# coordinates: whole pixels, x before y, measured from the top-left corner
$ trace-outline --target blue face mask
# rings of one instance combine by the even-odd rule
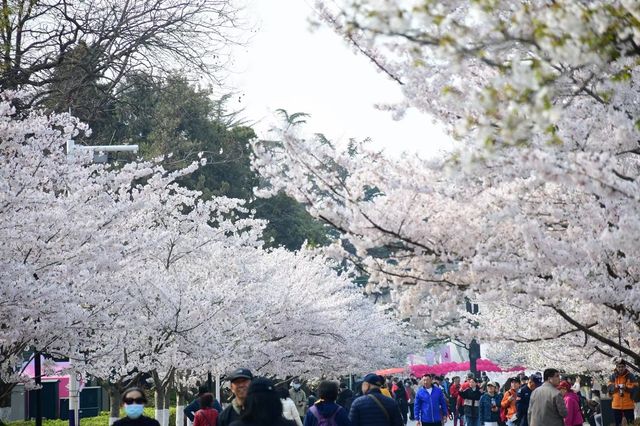
[[[140,404],[125,404],[124,407],[125,414],[130,418],[132,419],[136,419],[140,417],[143,413],[144,407],[144,405]]]

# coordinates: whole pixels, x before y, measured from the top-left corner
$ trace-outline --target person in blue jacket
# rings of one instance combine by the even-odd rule
[[[500,406],[501,400],[496,392],[498,388],[496,382],[486,382],[487,392],[482,395],[479,401],[479,411],[480,425],[487,426],[497,426],[500,418]]]
[[[415,397],[414,414],[418,426],[442,426],[442,419],[447,419],[448,413],[446,400],[442,391],[439,387],[433,386],[432,381],[432,376],[426,373],[422,379],[422,385],[418,390]]]

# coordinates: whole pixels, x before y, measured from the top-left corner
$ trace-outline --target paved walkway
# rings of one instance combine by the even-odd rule
[[[407,424],[407,426],[415,426],[417,422],[409,420]],[[453,422],[454,421],[450,420],[446,423],[446,426],[453,426]]]

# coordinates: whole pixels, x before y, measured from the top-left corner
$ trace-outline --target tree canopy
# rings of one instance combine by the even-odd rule
[[[640,114],[640,10],[634,1],[455,1],[387,2],[347,1],[318,3],[324,20],[403,88],[405,99],[396,109],[415,107],[442,120],[460,144],[446,159],[428,161],[410,155],[395,161],[359,146],[356,153],[339,151],[325,141],[302,138],[283,122],[279,147],[256,143],[256,168],[273,184],[263,195],[283,190],[308,205],[310,213],[332,224],[356,249],[356,258],[343,251],[371,273],[369,289],[391,288],[394,302],[401,314],[427,330],[467,340],[477,336],[488,341],[514,343],[538,363],[540,352],[580,369],[608,367],[607,358],[621,354],[640,367],[640,312],[638,231]],[[464,300],[479,302],[481,315],[467,314]],[[386,260],[371,255],[382,246],[391,254]],[[525,321],[503,321],[515,312]],[[370,188],[379,189],[371,199]]]

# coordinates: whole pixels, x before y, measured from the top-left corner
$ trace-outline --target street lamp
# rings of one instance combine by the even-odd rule
[[[481,355],[480,350],[480,346],[474,337],[469,345],[469,350],[470,370],[473,375],[476,376],[478,375],[477,365],[477,361]],[[468,300],[466,302],[466,308],[467,312],[473,315],[477,315],[479,311],[478,304],[472,302]],[[477,327],[477,324],[474,324],[474,327]]]
[[[127,152],[138,153],[138,145],[100,145],[94,146],[76,145],[74,140],[68,139],[66,146],[67,158],[72,158],[77,150],[85,151],[89,151],[93,152],[93,161],[97,163],[106,163],[108,160],[107,152]],[[78,375],[71,367],[71,359],[69,359],[69,426],[79,426],[80,394],[81,390]],[[42,426],[38,422],[38,418],[36,418],[36,426]]]
[[[41,352],[35,350],[34,359],[34,374],[35,384],[37,388],[35,392],[35,426],[42,426],[42,381],[41,358]]]
[[[99,163],[105,163],[108,159],[105,153],[112,152],[127,152],[138,153],[138,145],[98,145],[94,146],[76,145],[74,140],[67,140],[67,157],[73,157],[75,151],[80,150],[94,152],[93,161]]]

